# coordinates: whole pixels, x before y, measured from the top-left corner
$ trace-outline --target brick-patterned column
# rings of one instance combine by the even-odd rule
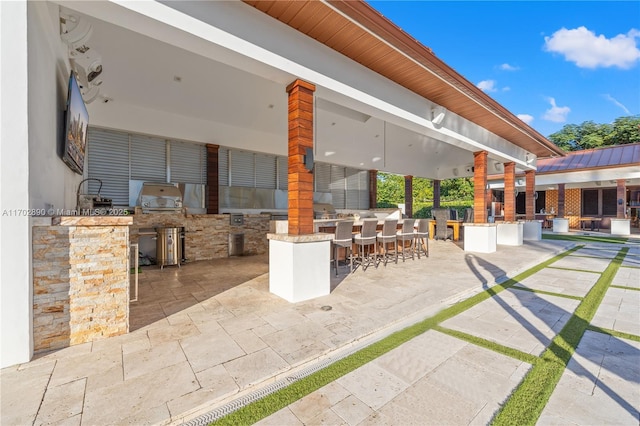
[[[412,182],[413,176],[409,175],[404,176],[404,183],[405,205],[405,213],[409,218],[413,217],[413,213],[412,209],[413,203],[413,186]]]
[[[433,180],[433,208],[440,208],[440,199],[441,193],[440,189],[441,181],[439,180]]]
[[[313,223],[313,174],[305,168],[304,157],[307,148],[313,149],[313,108],[315,85],[298,79],[293,82],[286,88],[288,95],[288,233],[295,235],[312,234],[314,230]]]
[[[558,208],[557,217],[560,218],[564,218],[565,216],[565,185],[565,183],[558,184]]]
[[[516,210],[515,177],[515,162],[504,163],[504,220],[507,222],[511,222],[515,221]]]
[[[617,218],[622,219],[626,218],[626,184],[624,179],[617,179],[617,193],[616,197],[617,209]],[[619,201],[622,200],[622,203]]]
[[[368,176],[369,180],[369,208],[372,209],[377,208],[377,178],[378,170],[369,170]]]
[[[526,190],[525,199],[525,208],[526,220],[535,220],[535,170],[526,170],[525,173]]]
[[[219,154],[219,145],[208,144],[206,145],[207,153],[207,206],[206,204],[208,214],[219,214],[219,160],[218,156]]]
[[[488,154],[485,150],[478,152],[474,152],[474,223],[487,223],[486,195],[487,177],[487,158]]]

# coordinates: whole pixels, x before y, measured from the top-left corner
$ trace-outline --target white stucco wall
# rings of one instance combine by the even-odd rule
[[[75,209],[77,187],[83,177],[73,172],[59,157],[58,148],[63,136],[64,120],[70,68],[66,48],[59,35],[59,6],[48,2],[28,2],[29,25],[28,30],[29,47],[28,51],[29,117],[29,167],[31,171],[29,178],[29,208],[39,209],[52,206],[57,209]]]
[[[0,114],[1,143],[0,148],[0,208],[2,212],[0,230],[0,368],[29,360],[32,352],[31,325],[30,232],[29,218],[23,210],[29,209],[29,144],[28,110],[27,35],[27,1],[0,2],[0,91],[1,95]]]
[[[58,155],[58,148],[63,132],[69,66],[66,56],[66,49],[60,40],[58,26],[58,5],[46,2],[17,1],[13,2],[0,2],[1,54],[0,79],[2,84],[0,118],[2,141],[0,152],[0,196],[2,219],[0,230],[1,299],[0,326],[1,343],[0,368],[31,360],[33,350],[32,337],[32,303],[31,226],[34,221],[42,221],[43,210],[50,208],[74,208],[76,188],[83,177],[69,170]]]

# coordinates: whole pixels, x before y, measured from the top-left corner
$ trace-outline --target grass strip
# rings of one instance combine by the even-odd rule
[[[583,297],[579,296],[565,294],[547,291],[528,288],[528,287],[515,286],[514,285],[513,290],[519,290],[531,292],[535,293],[548,295],[570,299],[577,300],[583,300]]]
[[[636,291],[640,291],[640,288],[636,287],[632,287],[615,285],[612,285],[609,287],[614,288],[628,290]]]
[[[252,424],[272,414],[311,393],[364,365],[417,336],[432,329],[440,323],[457,315],[500,292],[510,287],[579,249],[582,246],[576,246],[523,272],[515,277],[492,287],[467,299],[445,309],[433,316],[390,335],[332,364],[325,368],[295,382],[285,388],[272,393],[259,400],[246,405],[220,419],[213,421],[209,425],[227,425],[232,426]]]
[[[628,333],[599,327],[591,325],[587,326],[587,330],[609,335],[614,337],[631,340],[633,341],[640,342],[640,336]]]
[[[580,242],[591,242],[614,243],[626,243],[628,240],[628,238],[620,237],[612,237],[580,235],[572,235],[554,234],[542,233],[542,239],[553,240],[564,240]]]
[[[447,335],[493,351],[510,357],[530,364],[535,364],[539,361],[539,357],[521,351],[513,348],[502,345],[492,341],[459,331],[447,328],[437,325],[433,329]]]
[[[542,412],[565,369],[578,344],[594,315],[625,256],[629,248],[622,248],[610,263],[601,276],[576,309],[574,313],[565,326],[552,341],[541,357],[540,361],[536,363],[494,417],[492,425],[534,425]]]

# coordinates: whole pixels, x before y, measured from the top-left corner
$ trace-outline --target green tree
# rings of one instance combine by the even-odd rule
[[[425,203],[429,202],[433,200],[433,189],[432,180],[424,178],[413,178],[413,197],[414,203]]]
[[[377,201],[379,206],[383,207],[387,205],[392,205],[396,206],[398,204],[404,202],[404,179],[402,176],[388,173],[379,172],[377,176]]]
[[[572,151],[595,148],[606,146],[617,145],[640,142],[640,116],[635,116],[621,117],[615,120],[613,124],[597,124],[592,121],[585,121],[581,125],[571,124],[566,125],[558,132],[552,134],[548,138],[560,148],[566,151]]]
[[[473,199],[474,193],[474,186],[472,178],[456,178],[454,179],[448,179],[441,181],[441,195],[444,200],[464,200]]]

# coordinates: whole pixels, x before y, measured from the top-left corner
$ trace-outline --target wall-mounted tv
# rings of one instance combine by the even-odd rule
[[[62,156],[62,160],[75,172],[83,175],[85,154],[87,139],[89,116],[74,72],[72,69],[69,80],[67,102],[65,117],[64,140],[64,150]]]

